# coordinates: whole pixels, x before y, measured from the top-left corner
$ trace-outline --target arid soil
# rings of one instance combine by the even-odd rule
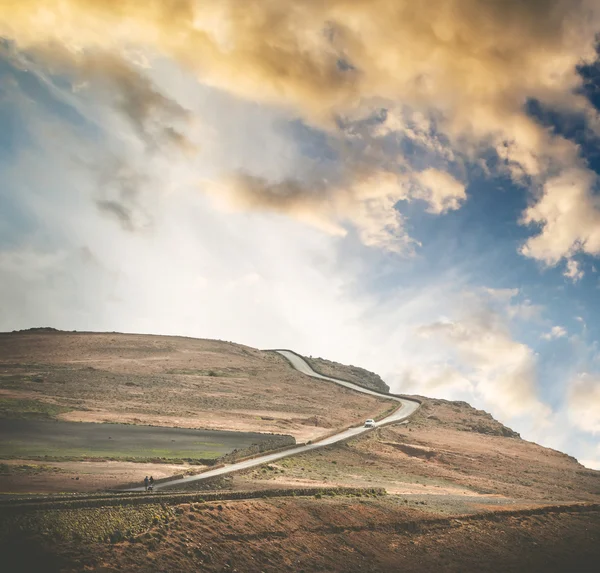
[[[279,355],[228,342],[164,336],[56,332],[52,333],[21,332],[0,335],[0,397],[35,399],[58,405],[69,410],[57,415],[64,420],[94,422],[121,422],[189,428],[216,429],[291,434],[299,441],[311,440],[338,428],[358,423],[388,408],[388,402],[356,393],[334,385],[313,380],[297,372]]]
[[[389,403],[333,385],[311,379],[297,372],[279,355],[227,342],[176,337],[98,333],[36,332],[0,333],[0,397],[35,399],[58,405],[70,411],[57,414],[60,419],[93,422],[121,422],[178,427],[266,432],[291,434],[299,441],[311,440],[330,432],[332,428],[342,428],[359,422],[389,408]]]
[[[61,496],[59,504],[34,495],[23,505],[10,494],[0,499],[0,551],[9,571],[130,571],[331,572],[528,571],[596,571],[600,557],[600,472],[588,470],[571,457],[524,440],[489,415],[464,403],[422,398],[423,405],[407,423],[379,428],[358,438],[210,482],[189,484],[188,490],[198,489],[192,504],[172,492],[134,499],[105,494]],[[104,334],[28,333],[0,335],[0,415],[36,419],[108,420],[190,427],[200,426],[291,433],[300,439],[331,432],[387,409],[390,404],[299,375],[279,356],[228,343],[178,338]],[[0,492],[86,492],[138,481],[146,472],[156,478],[198,470],[198,466],[112,462],[65,462],[6,460],[0,465]],[[336,486],[365,487],[364,493],[312,494],[308,497],[282,497],[281,489]],[[254,499],[202,502],[210,489],[237,490]],[[329,374],[350,379],[340,364]],[[377,496],[372,488],[383,488],[391,495]]]
[[[266,482],[293,485],[344,485],[360,487],[384,487],[391,493],[441,495],[494,495],[509,499],[541,500],[547,503],[561,501],[600,501],[600,472],[587,469],[570,456],[526,441],[484,412],[476,410],[465,403],[426,399],[423,405],[408,424],[390,426],[378,429],[361,438],[290,458],[234,476],[232,487]]]
[[[201,472],[207,466],[183,464],[153,463],[139,463],[118,461],[58,462],[43,462],[28,460],[5,460],[0,463],[0,492],[23,493],[31,492],[44,493],[79,492],[89,492],[116,488],[124,484],[137,483],[141,485],[141,481],[145,475],[160,479],[170,476]]]
[[[292,435],[300,442],[308,441],[363,421],[389,409],[389,402],[366,396],[326,382],[313,380],[297,372],[279,355],[227,342],[174,337],[115,334],[32,331],[0,334],[0,417],[87,422],[102,422],[284,434]],[[29,483],[33,491],[53,491],[61,476],[58,466],[48,463],[38,472],[35,481],[22,474],[20,492]],[[0,491],[9,491],[15,481],[0,475]],[[70,476],[65,476],[64,491],[81,490]],[[153,469],[139,466],[139,472],[144,475]],[[45,473],[48,477],[47,488],[43,483]]]
[[[3,538],[0,550],[11,572],[36,570],[72,572],[79,571],[183,572],[188,571],[274,572],[288,571],[312,573],[318,571],[347,572],[431,572],[488,571],[596,572],[600,556],[600,506],[531,507],[515,510],[448,516],[405,507],[400,498],[276,498],[146,507],[66,510],[10,518],[19,525]],[[107,539],[95,541],[86,532],[103,522],[123,527],[130,522],[138,533],[132,534],[116,529]],[[68,520],[81,522],[80,533],[69,529]]]

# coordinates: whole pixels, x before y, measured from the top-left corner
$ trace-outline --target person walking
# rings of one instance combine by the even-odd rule
[[[153,491],[154,480],[153,476],[150,476],[149,481],[149,487],[150,491]]]
[[[149,485],[149,479],[147,475],[144,479],[144,482],[145,490],[148,491]]]

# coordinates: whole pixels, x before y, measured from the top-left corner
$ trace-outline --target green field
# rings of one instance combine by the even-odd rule
[[[101,424],[66,422],[38,419],[6,419],[0,419],[0,433],[3,438],[0,444],[0,458],[14,458],[56,460],[75,459],[114,459],[138,461],[208,461],[217,459],[236,449],[244,449],[274,437],[266,434],[186,429],[116,424]]]

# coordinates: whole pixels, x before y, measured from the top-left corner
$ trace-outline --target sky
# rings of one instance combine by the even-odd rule
[[[180,335],[233,341],[261,348],[285,348],[364,367],[379,373],[394,391],[465,401],[489,412],[527,439],[571,454],[587,467],[600,469],[600,151],[599,0],[326,0],[19,0],[0,1],[0,331],[43,326],[82,331],[112,331]]]

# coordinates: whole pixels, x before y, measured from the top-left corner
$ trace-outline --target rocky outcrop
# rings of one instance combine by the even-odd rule
[[[422,419],[426,419],[429,423],[433,422],[462,431],[476,432],[476,433],[520,439],[520,434],[493,418],[491,414],[483,410],[477,409],[462,401],[451,401],[440,399],[427,399],[425,404],[418,416]]]
[[[344,365],[336,362],[321,358],[309,357],[304,357],[314,371],[322,375],[337,378],[373,390],[383,393],[389,393],[390,388],[381,378],[380,376],[363,368],[351,365]]]

